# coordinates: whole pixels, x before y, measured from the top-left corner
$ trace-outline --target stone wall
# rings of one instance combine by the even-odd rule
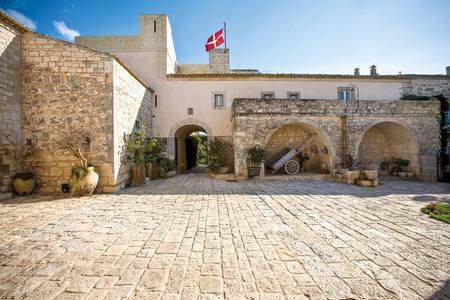
[[[62,183],[68,183],[72,167],[80,163],[71,152],[63,149],[59,143],[66,132],[78,128],[88,129],[92,134],[90,141],[90,148],[87,153],[88,161],[99,171],[100,179],[97,191],[109,192],[123,185],[123,181],[127,179],[126,175],[119,176],[121,167],[119,148],[123,148],[123,138],[133,130],[143,99],[146,104],[145,112],[151,117],[148,107],[149,99],[147,89],[110,55],[33,33],[25,33],[22,38],[23,50],[24,87],[23,116],[23,136],[25,143],[31,143],[39,149],[35,170],[38,180],[38,184],[40,192],[60,192]],[[122,141],[117,137],[121,135]]]
[[[128,136],[135,130],[143,126],[146,128],[148,136],[152,136],[152,113],[151,109],[152,103],[152,96],[151,92],[132,76],[121,64],[114,62],[114,149],[115,159],[114,180],[110,182],[115,184],[113,191],[125,187],[130,177],[130,173],[131,161],[128,160],[125,151],[125,141],[124,137]]]
[[[21,62],[20,51],[21,47],[20,36],[21,33],[16,29],[5,22],[0,21],[0,193],[10,191],[11,187],[11,178],[20,168],[15,160],[15,145],[20,145],[21,127]]]
[[[372,126],[385,122],[391,122],[398,126],[407,128],[417,145],[417,151],[415,155],[417,163],[417,176],[427,180],[436,180],[436,155],[439,148],[438,138],[439,134],[439,125],[436,116],[439,111],[439,103],[430,101],[359,101],[351,102],[347,105],[341,101],[323,100],[300,100],[296,101],[279,99],[270,100],[252,99],[235,99],[233,103],[233,123],[234,133],[233,138],[235,149],[235,171],[237,175],[246,175],[246,163],[245,150],[253,145],[266,145],[276,131],[283,126],[295,124],[305,124],[310,127],[310,132],[314,132],[321,136],[325,145],[329,148],[332,168],[344,166],[348,154],[357,160],[359,147],[364,136]],[[409,144],[399,146],[409,148]],[[290,140],[286,140],[287,147]]]
[[[445,76],[414,76],[409,80],[404,82],[403,87],[403,95],[431,96],[435,96],[442,93],[445,97],[450,98],[450,76]]]

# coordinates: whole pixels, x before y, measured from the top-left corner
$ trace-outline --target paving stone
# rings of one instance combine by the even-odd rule
[[[449,185],[424,183],[416,181],[387,180],[377,188],[366,189],[332,182],[314,181],[245,181],[234,183],[211,179],[205,175],[189,174],[151,182],[144,186],[127,189],[116,195],[94,195],[90,197],[49,200],[50,196],[31,195],[33,202],[19,198],[0,204],[0,298],[73,299],[131,298],[136,299],[331,299],[343,298],[366,299],[447,299],[449,292],[445,282],[450,277],[448,224],[432,220],[419,212],[425,201],[416,201],[425,195],[437,199],[450,193]]]

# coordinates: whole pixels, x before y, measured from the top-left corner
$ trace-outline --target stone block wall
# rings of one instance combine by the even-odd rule
[[[20,168],[15,160],[15,145],[20,145],[21,127],[21,59],[20,54],[21,44],[20,37],[21,33],[16,29],[5,22],[0,21],[0,193],[10,191],[11,189],[11,178]]]
[[[450,98],[450,76],[416,76],[403,83],[403,95],[431,96],[435,96],[442,93],[445,97]]]
[[[122,66],[110,55],[34,33],[27,33],[22,36],[23,82],[23,115],[22,128],[24,142],[34,144],[39,150],[37,164],[34,171],[37,176],[40,192],[60,192],[62,183],[68,183],[72,167],[80,163],[73,154],[61,147],[59,143],[65,132],[75,128],[86,128],[92,133],[89,150],[87,154],[88,161],[95,167],[100,176],[97,192],[110,192],[122,183],[118,175],[121,164],[118,158],[115,135],[115,129],[120,129],[123,134],[129,134],[134,127],[122,129],[123,123],[135,125],[137,107],[146,96],[146,88]],[[120,119],[117,127],[113,122]]]
[[[209,72],[212,73],[229,73],[230,71],[229,50],[229,49],[218,48],[209,51]]]
[[[436,180],[436,157],[439,147],[439,125],[437,117],[439,110],[439,103],[432,101],[357,101],[346,104],[340,101],[324,100],[300,100],[296,101],[281,99],[266,100],[256,99],[235,99],[232,106],[233,118],[233,139],[235,151],[235,175],[247,175],[245,151],[253,145],[259,145],[266,146],[275,132],[284,126],[300,125],[311,128],[307,131],[317,133],[330,151],[331,168],[341,167],[345,164],[347,155],[351,155],[355,159],[359,159],[359,147],[365,148],[377,145],[384,147],[381,140],[369,130],[378,124],[392,123],[393,128],[404,128],[411,138],[399,144],[395,142],[395,136],[387,136],[391,141],[384,141],[385,146],[390,143],[389,148],[394,149],[393,153],[413,155],[404,158],[411,159],[418,177],[427,180]],[[416,148],[416,152],[411,152],[411,139]],[[368,133],[365,139],[370,141],[361,145],[362,138]],[[284,143],[289,146],[290,140],[286,139]],[[278,147],[283,144],[279,140]],[[374,167],[380,164],[378,160]]]
[[[130,177],[130,173],[131,161],[128,160],[125,151],[125,137],[129,136],[133,131],[143,126],[146,128],[148,136],[152,136],[152,96],[151,92],[130,74],[121,64],[114,62],[114,153],[115,157],[114,174],[114,179],[110,182],[114,184],[114,191],[125,187]],[[109,188],[111,190],[111,183]]]
[[[24,77],[23,90],[24,95],[23,108],[23,137],[26,143],[33,143],[39,151],[38,163],[34,171],[38,179],[39,192],[60,192],[62,183],[68,183],[72,167],[80,163],[75,156],[67,150],[63,150],[59,143],[66,132],[74,128],[86,128],[92,132],[91,144],[87,157],[89,162],[95,166],[100,175],[99,190],[104,186],[111,183],[107,180],[112,174],[103,172],[106,163],[112,171],[114,162],[112,141],[113,137],[113,107],[112,103],[113,95],[113,58],[109,55],[33,33],[25,33],[22,38],[23,48],[22,56]]]

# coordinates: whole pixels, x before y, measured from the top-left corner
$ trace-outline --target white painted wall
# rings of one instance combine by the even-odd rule
[[[361,100],[398,100],[401,95],[402,82],[389,80],[384,81],[376,80],[361,80],[357,81],[343,80],[304,79],[290,80],[266,80],[262,79],[244,80],[192,80],[166,79],[159,83],[158,95],[158,107],[154,109],[155,119],[154,133],[158,136],[167,137],[171,128],[179,121],[190,117],[201,120],[209,124],[215,136],[226,136],[231,135],[231,107],[233,98],[260,98],[262,91],[274,91],[276,98],[286,98],[288,91],[300,91],[302,99],[337,99],[337,87],[355,85],[359,88]],[[226,109],[217,110],[213,108],[213,93],[225,93]],[[187,114],[188,106],[195,110],[192,116]]]
[[[346,80],[314,79],[265,79],[261,78],[232,80],[212,80],[168,79],[167,74],[176,72],[176,56],[172,38],[172,33],[168,17],[163,15],[141,15],[141,35],[134,37],[76,37],[77,43],[114,54],[122,60],[145,82],[154,89],[158,97],[158,106],[153,108],[153,130],[155,136],[167,137],[172,127],[181,121],[190,118],[196,119],[207,123],[215,136],[231,136],[231,106],[233,98],[259,98],[262,91],[274,91],[276,98],[286,98],[288,91],[300,91],[302,99],[337,99],[337,88],[355,84],[359,89],[361,100],[397,100],[401,97],[402,81],[371,79]],[[213,93],[225,93],[226,108],[218,110],[213,109]],[[194,115],[188,115],[186,111],[190,106],[194,109]],[[157,21],[157,33],[154,32],[154,21]]]

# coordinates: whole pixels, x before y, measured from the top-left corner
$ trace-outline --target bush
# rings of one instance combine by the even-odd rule
[[[262,146],[256,145],[258,146],[253,146],[247,150],[247,156],[249,163],[250,161],[251,166],[258,167],[263,163],[266,157],[266,151]]]
[[[159,161],[159,174],[162,178],[166,177],[168,172],[171,171],[176,170],[177,165],[175,160],[163,158],[162,157]]]
[[[421,212],[430,216],[431,218],[439,220],[448,223],[450,223],[450,204],[446,203],[430,203],[421,209]]]
[[[410,162],[410,161],[405,159],[394,157],[393,157],[391,161],[392,166],[393,165],[391,170],[394,172],[399,172],[403,170],[409,166]]]
[[[146,136],[146,132],[145,127],[143,127],[138,130],[130,135],[130,136],[126,142],[125,146],[128,154],[128,157],[132,159],[133,163],[137,165],[145,163],[144,162],[144,152]]]
[[[232,150],[232,144],[224,139],[217,138],[209,142],[208,149],[208,167],[211,171],[216,172],[221,167],[227,166],[230,161],[230,153]]]
[[[164,150],[164,147],[159,140],[155,138],[151,138],[145,143],[144,148],[144,159],[145,163],[156,162],[161,158],[161,155]]]

